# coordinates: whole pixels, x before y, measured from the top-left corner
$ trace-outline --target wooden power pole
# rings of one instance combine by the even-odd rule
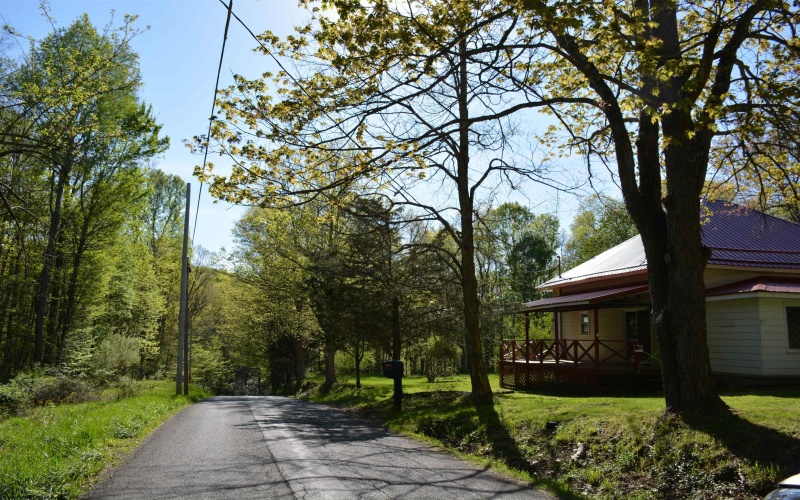
[[[188,395],[188,379],[183,384],[184,366],[184,357],[187,352],[186,338],[187,326],[186,318],[187,314],[188,282],[188,246],[191,191],[191,185],[187,182],[186,189],[186,204],[184,226],[184,234],[182,252],[181,279],[179,315],[178,355],[177,364],[176,387],[176,395],[180,395],[183,389],[184,393]]]

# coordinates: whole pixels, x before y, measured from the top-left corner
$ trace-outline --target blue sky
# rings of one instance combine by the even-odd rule
[[[199,182],[191,175],[195,165],[202,163],[202,156],[192,155],[184,145],[183,140],[205,132],[207,128],[226,17],[226,8],[217,0],[52,0],[51,12],[59,27],[67,26],[78,16],[85,12],[99,29],[111,20],[111,9],[119,22],[124,14],[139,14],[136,25],[151,28],[132,41],[132,46],[140,54],[140,66],[145,86],[141,94],[143,100],[152,105],[165,134],[171,138],[171,146],[164,156],[156,160],[155,166],[169,173],[175,174],[192,183],[192,221],[193,225]],[[256,34],[268,30],[280,36],[288,35],[294,26],[306,21],[309,13],[297,7],[297,0],[234,0],[234,11]],[[215,204],[203,187],[194,243],[216,252],[222,245],[228,250],[232,249],[230,230],[245,209],[220,202]],[[221,88],[231,83],[233,73],[253,76],[276,69],[268,58],[251,52],[256,43],[238,22],[232,18],[222,69]],[[40,39],[53,29],[42,15],[36,0],[0,0],[0,23],[7,23],[25,35]],[[208,157],[217,165],[225,165],[221,158]],[[26,41],[20,40],[22,46],[27,48]]]

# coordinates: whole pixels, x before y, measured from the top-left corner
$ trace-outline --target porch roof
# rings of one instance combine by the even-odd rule
[[[734,295],[736,294],[762,292],[775,293],[785,293],[800,294],[800,279],[761,276],[755,278],[724,285],[710,289],[706,292],[706,296]]]
[[[520,312],[543,311],[553,311],[560,310],[582,306],[589,306],[628,295],[644,292],[649,290],[649,286],[646,284],[635,285],[587,292],[541,299],[523,304]]]

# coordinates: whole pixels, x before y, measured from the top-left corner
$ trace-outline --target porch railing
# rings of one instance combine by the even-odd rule
[[[627,341],[589,340],[501,340],[500,351],[500,361],[539,363],[549,362],[562,363],[589,363],[598,368],[605,364],[629,364],[638,367],[646,360],[655,358],[652,354],[643,351],[636,338]]]

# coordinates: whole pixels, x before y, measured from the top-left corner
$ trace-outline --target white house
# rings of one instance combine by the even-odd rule
[[[712,371],[724,381],[769,382],[796,378],[800,383],[800,225],[726,202],[707,202],[702,229],[702,241],[712,252],[705,271],[708,342]],[[551,297],[523,304],[522,313],[544,311],[553,313],[553,338],[549,340],[502,341],[500,365],[502,385],[533,387],[555,381],[595,387],[611,384],[624,385],[632,373],[652,379],[658,375],[658,347],[650,319],[650,302],[646,261],[641,238],[637,236],[542,284],[539,289],[553,293]]]

